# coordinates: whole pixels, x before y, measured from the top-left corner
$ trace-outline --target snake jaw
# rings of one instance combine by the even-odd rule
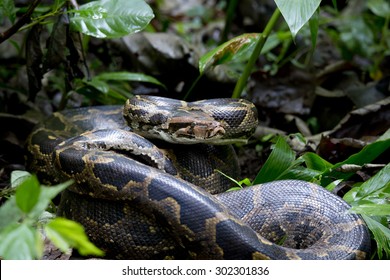
[[[170,118],[167,122],[162,128],[167,131],[167,133],[174,135],[177,139],[181,138],[199,140],[217,139],[222,138],[225,134],[225,130],[220,122],[214,120],[195,118],[195,120],[193,116],[189,117],[185,116],[178,117],[174,117]]]
[[[195,123],[197,124],[192,124],[184,128],[180,128],[174,133],[177,138],[185,136],[184,137],[204,140],[211,139],[209,138],[217,139],[222,137],[225,133],[225,129],[222,127],[218,125],[208,124],[201,124]]]

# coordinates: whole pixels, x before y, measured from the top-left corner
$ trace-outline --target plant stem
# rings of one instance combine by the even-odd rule
[[[232,98],[239,98],[245,86],[254,66],[256,61],[258,58],[265,43],[276,23],[280,15],[280,11],[277,7],[273,14],[265,27],[263,32],[260,36],[254,50],[251,55],[248,62],[245,67],[244,71],[237,82],[233,93]]]

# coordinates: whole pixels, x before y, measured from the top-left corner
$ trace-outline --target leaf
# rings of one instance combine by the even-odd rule
[[[253,51],[258,40],[261,34],[255,33],[247,33],[236,37],[213,49],[207,53],[202,56],[199,61],[199,70],[201,74],[202,74],[209,69],[218,65],[226,63],[233,61],[243,61],[248,60],[250,55]],[[263,48],[261,53],[265,53],[269,51],[278,45],[285,36],[285,35],[281,33],[279,34],[272,34],[267,40]]]
[[[343,165],[350,164],[354,164],[362,166],[363,165],[371,162],[380,155],[385,153],[385,152],[390,146],[390,128],[379,138],[374,142],[367,145],[359,152],[352,155],[344,161],[336,164],[330,169],[323,173],[322,179],[321,181],[321,185],[327,185],[332,181],[332,178],[347,179],[353,175],[354,175],[354,172],[341,172],[336,170]]]
[[[37,231],[31,227],[23,223],[19,225],[13,224],[4,229],[0,234],[0,256],[5,259],[12,260],[24,260],[37,259],[41,258],[41,256],[43,249],[42,241]]]
[[[367,6],[371,11],[371,12],[380,17],[381,17],[385,18],[390,17],[390,5],[388,1],[389,0],[368,0],[367,2]]]
[[[85,81],[86,84],[93,87],[99,91],[104,94],[108,94],[110,87],[107,82],[99,80],[100,79],[93,78],[93,79],[89,81]]]
[[[293,165],[295,158],[295,154],[286,141],[283,137],[279,136],[273,150],[261,169],[257,175],[253,183],[254,185],[267,182],[273,181],[279,179],[281,175],[289,169]]]
[[[375,203],[370,204],[366,203],[368,204],[356,205],[358,206],[352,206],[349,211],[354,213],[363,214],[370,216],[384,216],[389,215],[390,217],[390,204],[373,204]]]
[[[78,31],[88,35],[100,38],[116,38],[140,31],[147,26],[154,16],[153,12],[149,5],[144,0],[102,0],[98,1],[93,1],[80,6],[79,10],[71,11],[75,13],[71,18],[71,26]]]
[[[275,2],[288,25],[294,39],[298,32],[303,26],[303,25],[307,23],[314,13],[318,8],[322,0],[275,0]]]
[[[48,237],[58,248],[64,252],[68,251],[71,247],[77,249],[81,255],[88,255],[103,256],[104,252],[98,248],[88,240],[88,238],[84,231],[83,227],[79,224],[75,222],[61,217],[57,217],[50,222],[45,226],[45,231]]]
[[[310,152],[306,152],[302,157],[302,158],[305,162],[305,163],[308,168],[320,171],[325,171],[332,167],[333,165],[318,155],[317,154]]]
[[[41,189],[38,201],[34,207],[29,214],[29,217],[33,219],[38,219],[41,215],[47,208],[51,202],[53,198],[55,198],[58,194],[64,190],[74,182],[71,180],[54,186],[47,187],[41,186]]]
[[[251,33],[247,34],[243,34],[234,38],[215,48],[204,55],[200,58],[199,65],[199,70],[201,74],[205,71],[211,67],[225,63],[231,60],[235,57],[242,55],[246,52],[251,53],[251,49],[253,49],[258,39],[261,34],[255,33]]]
[[[373,201],[374,199],[378,202],[386,203],[387,199],[386,196],[390,197],[390,164],[388,164],[377,173],[377,174],[366,181],[359,186],[352,189],[344,195],[343,199],[352,205],[356,205],[362,203],[366,203],[363,201]],[[383,197],[383,200],[378,198]]]
[[[40,185],[36,177],[37,176],[30,176],[25,179],[17,188],[15,194],[16,204],[24,213],[28,213],[34,208],[38,201],[40,194]]]
[[[321,174],[321,172],[313,169],[307,168],[300,166],[301,162],[297,160],[291,164],[289,168],[288,168],[277,178],[278,180],[287,179],[292,179],[308,181],[312,182],[314,178],[315,178]]]
[[[374,236],[374,240],[376,241],[377,245],[377,250],[379,258],[380,259],[382,259],[382,255],[384,250],[387,260],[390,256],[390,229],[387,227],[383,225],[374,218],[372,218],[366,215],[362,215],[363,218]]]
[[[3,14],[8,17],[12,24],[15,22],[16,16],[16,12],[15,5],[13,0],[1,0],[0,3],[0,15]],[[0,19],[2,22],[3,20],[0,17]]]
[[[22,219],[23,215],[22,211],[16,204],[15,196],[11,196],[0,208],[0,231],[7,227],[9,225],[15,223]]]
[[[33,175],[32,174],[26,171],[19,170],[15,170],[11,172],[11,178],[10,183],[11,181],[11,186],[12,188],[16,188],[18,186],[25,180],[29,177]]]
[[[107,73],[102,73],[96,76],[95,75],[95,79],[106,81],[106,80],[123,81],[144,82],[146,82],[154,84],[164,87],[166,86],[156,79],[154,77],[139,73],[123,72],[105,72]]]

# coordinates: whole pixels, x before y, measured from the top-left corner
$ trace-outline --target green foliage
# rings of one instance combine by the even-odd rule
[[[389,18],[390,16],[390,4],[388,1],[384,0],[368,0],[367,3],[367,7],[376,15],[383,18]]]
[[[269,157],[257,175],[253,183],[256,184],[260,184],[266,182],[277,180],[282,178],[285,173],[292,167],[295,166],[295,153],[291,149],[283,137],[279,137],[274,147],[274,148]]]
[[[199,70],[201,74],[213,67],[218,65],[225,64],[232,62],[244,62],[248,60],[250,55],[254,50],[256,44],[262,34],[254,33],[247,34],[243,34],[232,39],[213,49],[207,53],[202,56],[199,61]],[[289,35],[284,32],[278,32],[270,36],[266,42],[262,50],[262,53],[266,53],[280,44],[287,36],[290,37]]]
[[[130,82],[142,82],[154,84],[165,88],[163,84],[153,77],[144,74],[138,73],[127,72],[123,71],[124,72],[104,72],[94,76],[91,80],[83,79],[80,84],[76,91],[87,96],[91,92],[85,87],[91,87],[96,90],[90,97],[96,99],[100,101],[104,104],[113,103],[117,101],[122,104],[124,101],[132,96],[125,83]],[[111,102],[107,101],[111,99]]]
[[[224,176],[233,182],[238,186],[234,187],[233,187],[227,190],[227,191],[231,191],[238,190],[243,188],[243,186],[249,186],[253,185],[249,178],[245,178],[242,180],[238,181],[222,172],[220,170],[216,170],[216,171]]]
[[[322,0],[275,0],[275,2],[288,25],[294,38],[298,32],[310,19],[318,8]]]
[[[15,5],[13,0],[0,0],[0,21],[2,21],[4,16],[8,18],[12,23],[14,23],[16,18],[16,10]]]
[[[295,153],[289,146],[284,138],[280,136],[276,138],[276,142],[270,155],[253,182],[253,184],[257,184],[267,182],[283,179],[299,179],[321,184],[324,188],[331,189],[341,182],[351,177],[354,173],[347,168],[343,170],[343,167],[352,165],[360,167],[373,161],[374,159],[388,150],[390,146],[390,129],[387,132],[374,142],[366,146],[359,152],[351,156],[345,161],[335,164],[331,164],[316,154],[312,153],[306,153],[297,158]],[[379,258],[383,258],[383,251],[387,258],[390,258],[390,230],[387,225],[390,218],[390,163],[383,168],[377,174],[362,184],[357,184],[347,193],[343,197],[352,207],[350,211],[361,214],[372,233],[377,244],[377,252]]]
[[[78,10],[71,10],[75,13],[71,18],[71,24],[74,29],[87,35],[99,38],[114,38],[119,37],[142,30],[147,26],[154,16],[152,9],[142,0],[101,0],[97,1],[93,1],[80,6]]]
[[[0,257],[4,259],[38,259],[42,257],[43,251],[43,237],[41,231],[45,232],[48,238],[58,247],[65,252],[72,247],[77,249],[83,255],[93,255],[102,256],[103,252],[90,243],[81,226],[75,222],[61,218],[52,218],[48,224],[43,218],[52,199],[71,184],[71,181],[69,182],[49,187],[41,186],[35,176],[31,175],[28,172],[16,171],[12,173],[11,182],[12,188],[16,189],[15,194],[8,199],[0,208]]]
[[[376,80],[382,78],[383,74],[378,66],[383,62],[385,56],[390,55],[390,30],[389,26],[390,18],[390,5],[388,1],[384,0],[370,0],[363,3],[366,5],[358,5],[352,9],[340,13],[336,12],[333,17],[331,27],[327,31],[333,39],[339,48],[345,60],[351,60],[356,56],[360,56],[372,62],[367,64],[363,67],[370,72],[370,77]]]
[[[233,60],[241,59],[244,54],[247,58],[250,49],[250,55],[244,70],[237,83],[232,96],[234,98],[239,98],[252,71],[256,61],[259,56],[264,50],[265,44],[271,36],[271,32],[275,26],[281,12],[294,38],[298,32],[310,19],[318,8],[321,0],[296,0],[292,1],[286,0],[275,0],[277,7],[274,13],[261,34],[244,34],[234,38],[212,50],[200,59],[199,66],[201,76],[205,70],[211,67]],[[310,29],[312,33],[312,44],[315,45],[318,28],[318,17],[314,17],[310,24]],[[274,47],[276,44],[268,43]]]

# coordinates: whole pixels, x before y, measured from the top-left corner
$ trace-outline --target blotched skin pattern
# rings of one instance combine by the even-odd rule
[[[220,99],[200,101],[192,103],[158,97],[137,96],[126,102],[125,106],[106,106],[75,109],[56,113],[34,130],[27,142],[27,160],[29,169],[38,175],[44,183],[53,184],[72,179],[76,182],[62,193],[58,214],[79,222],[83,225],[91,241],[104,250],[107,258],[130,259],[366,259],[370,252],[370,239],[367,227],[359,215],[348,212],[349,206],[346,202],[317,185],[301,181],[290,180],[280,181],[244,188],[238,191],[226,192],[230,181],[214,170],[219,169],[235,178],[238,174],[238,164],[232,147],[228,143],[244,142],[253,132],[257,124],[257,113],[254,105],[244,100]],[[150,141],[141,136],[164,139]],[[202,141],[207,144],[194,144]],[[172,144],[176,142],[189,145]]]

